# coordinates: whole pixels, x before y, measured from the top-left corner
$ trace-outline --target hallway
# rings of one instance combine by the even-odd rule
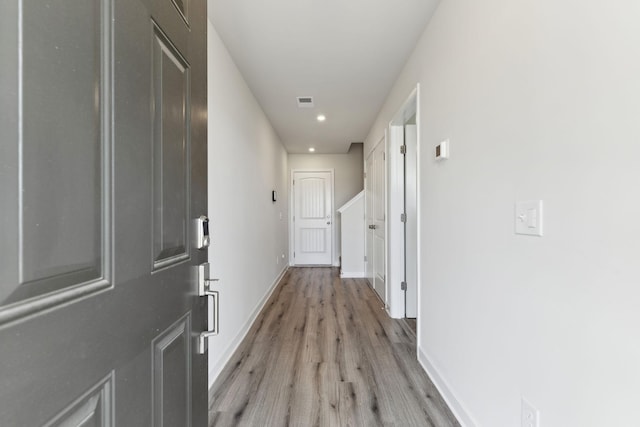
[[[209,426],[313,426],[454,426],[458,424],[437,391],[416,360],[415,339],[400,322],[389,318],[381,307],[381,303],[364,279],[340,279],[338,268],[291,268],[280,282],[244,340],[214,385],[210,395]]]

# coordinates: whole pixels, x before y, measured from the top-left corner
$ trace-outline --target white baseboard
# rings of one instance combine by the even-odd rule
[[[426,355],[421,348],[418,348],[418,361],[440,393],[456,418],[462,427],[476,427],[477,424],[464,407],[464,406],[455,396],[449,385]]]
[[[209,389],[213,386],[218,377],[233,355],[247,334],[259,314],[288,269],[290,267],[286,265],[276,278],[260,301],[258,303],[245,323],[223,354],[219,363],[208,371]]]
[[[365,273],[363,272],[341,272],[341,277],[344,278],[363,278],[365,277]]]

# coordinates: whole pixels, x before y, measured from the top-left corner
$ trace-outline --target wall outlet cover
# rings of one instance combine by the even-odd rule
[[[529,402],[522,396],[521,405],[521,427],[539,427],[539,411]]]

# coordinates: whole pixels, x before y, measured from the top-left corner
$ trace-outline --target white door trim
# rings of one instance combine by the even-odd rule
[[[417,273],[417,322],[419,326],[421,291],[421,266],[420,259],[421,237],[420,182],[421,173],[420,150],[420,138],[421,132],[419,102],[419,83],[412,91],[389,123],[388,128],[389,139],[388,144],[388,202],[389,218],[387,232],[389,233],[388,246],[388,266],[387,285],[389,300],[389,315],[394,318],[403,318],[405,314],[404,293],[399,286],[404,279],[404,225],[400,220],[400,215],[404,210],[404,200],[403,159],[399,148],[404,142],[404,126],[408,119],[416,114],[417,140],[416,178],[417,228]],[[419,346],[419,332],[417,336]]]
[[[336,247],[337,241],[335,222],[336,211],[335,208],[335,169],[331,168],[324,169],[322,168],[313,168],[311,169],[291,169],[289,187],[289,245],[289,266],[297,266],[294,255],[295,247],[295,225],[293,219],[295,212],[295,203],[294,180],[295,174],[301,172],[309,173],[320,172],[330,173],[331,177],[331,210],[332,214],[330,230],[332,240],[331,249],[331,265],[335,267],[339,266],[338,261],[334,258],[337,251]]]

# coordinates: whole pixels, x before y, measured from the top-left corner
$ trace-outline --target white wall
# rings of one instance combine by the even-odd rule
[[[443,0],[388,98],[364,145],[366,154],[381,137],[386,126],[418,81],[421,86],[420,115],[421,210],[419,355],[464,422],[485,426],[519,426],[521,394],[541,410],[541,426],[638,426],[637,405],[640,400],[640,261],[640,160],[640,2],[629,0],[596,1],[508,0]],[[545,237],[514,236],[514,201],[544,199]],[[448,137],[451,142],[451,158],[439,164],[433,160],[434,145]]]
[[[289,176],[292,170],[299,169],[334,169],[334,184],[335,188],[334,201],[334,265],[338,265],[341,252],[340,247],[340,216],[337,211],[341,206],[363,190],[364,181],[363,174],[363,144],[353,143],[347,154],[289,154],[288,158]]]
[[[229,55],[213,26],[208,24],[208,90],[209,140],[208,144],[209,184],[209,214],[211,221],[212,242],[209,252],[212,276],[220,279],[220,334],[209,341],[209,381],[213,382],[243,337],[254,317],[288,262],[288,206],[286,198],[288,178],[287,171],[287,154],[269,122]],[[276,190],[280,196],[276,204],[271,201],[271,190]]]
[[[364,189],[339,209],[341,226],[341,277],[346,278],[365,278],[365,263],[364,259],[365,253],[365,206]]]

